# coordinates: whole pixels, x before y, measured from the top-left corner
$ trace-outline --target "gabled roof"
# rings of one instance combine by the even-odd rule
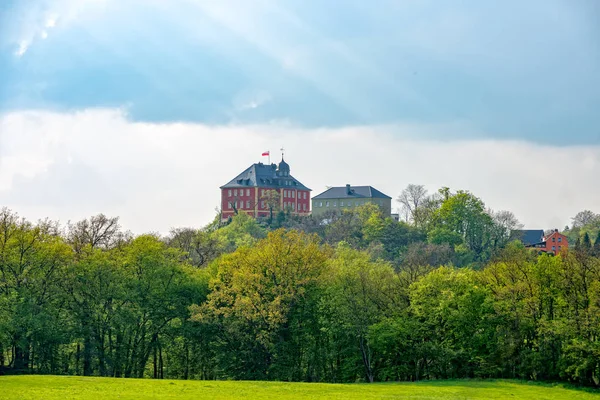
[[[313,199],[330,199],[353,198],[374,198],[391,199],[391,197],[386,195],[378,190],[370,186],[345,186],[343,187],[332,187],[317,196],[313,197]]]
[[[511,240],[520,240],[525,246],[532,245],[542,243],[544,240],[544,230],[515,230],[511,232]]]
[[[226,188],[253,187],[278,188],[291,188],[310,191],[310,189],[304,185],[291,175],[285,176],[277,176],[277,165],[273,164],[269,165],[261,163],[253,164],[225,185],[221,186],[221,189]],[[289,181],[289,185],[285,183]]]

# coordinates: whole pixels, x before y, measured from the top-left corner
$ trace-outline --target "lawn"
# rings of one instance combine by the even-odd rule
[[[51,376],[0,376],[0,399],[21,400],[33,399],[58,400],[85,399],[248,399],[448,399],[548,399],[558,400],[595,399],[600,400],[600,392],[585,391],[559,385],[535,384],[499,380],[483,381],[458,380],[452,381],[429,381],[414,383],[339,384],[286,383],[272,382],[200,381],[180,381]]]

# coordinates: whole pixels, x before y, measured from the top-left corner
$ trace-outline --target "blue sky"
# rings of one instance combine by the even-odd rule
[[[374,2],[330,0],[232,1],[176,0],[4,0],[0,6],[0,113],[28,109],[61,111],[103,107],[126,108],[130,120],[166,123],[176,121],[210,124],[258,124],[276,121],[308,128],[383,125],[402,123],[431,124],[455,128],[430,130],[425,134],[436,138],[498,138],[564,145],[600,144],[600,2],[593,0],[466,1],[380,0]]]

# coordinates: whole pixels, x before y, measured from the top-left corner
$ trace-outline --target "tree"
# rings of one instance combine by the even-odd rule
[[[416,226],[420,226],[421,221],[420,214],[421,208],[428,197],[428,193],[423,185],[419,185],[409,184],[398,197],[397,200],[402,206],[402,208],[408,217],[407,222],[411,222]]]
[[[275,190],[266,190],[261,197],[261,204],[263,201],[269,211],[269,223],[273,222],[274,211],[280,209],[280,194]]]
[[[429,379],[449,378],[458,375],[474,376],[477,371],[481,371],[489,356],[487,347],[491,336],[494,331],[493,325],[488,322],[493,314],[493,306],[489,291],[477,282],[477,274],[471,270],[456,270],[441,266],[410,286],[410,310],[419,323],[417,330],[411,335],[418,337],[422,361],[415,363],[422,372],[417,372],[417,376],[426,374]]]
[[[54,354],[64,340],[64,327],[61,320],[61,311],[60,290],[63,278],[63,269],[72,255],[70,248],[56,233],[55,225],[44,222],[34,225],[4,207],[0,212],[0,304],[4,309],[0,314],[7,314],[8,320],[3,322],[8,331],[0,333],[0,337],[8,337],[11,353],[10,367],[17,371],[26,370],[30,372],[36,369],[43,371],[51,370]]]
[[[74,224],[68,224],[67,240],[73,247],[76,253],[80,253],[87,245],[93,248],[110,248],[116,245],[121,241],[127,239],[127,235],[120,233],[119,217],[108,218],[103,214],[100,214],[78,222]]]
[[[208,228],[198,230],[191,228],[173,228],[166,240],[167,244],[171,247],[177,248],[183,251],[187,256],[188,261],[193,265],[197,267],[205,266],[211,261],[221,254],[222,249],[216,235]]]
[[[494,224],[492,219],[485,209],[484,203],[480,199],[469,193],[464,191],[459,191],[455,194],[446,193],[447,198],[443,202],[440,208],[435,212],[435,227],[459,234],[463,239],[465,244],[469,250],[473,252],[478,260],[482,260],[484,256],[484,251],[488,249]]]
[[[581,244],[581,250],[587,253],[588,252],[590,252],[592,248],[592,245],[589,234],[586,232],[585,232],[582,239]]]
[[[213,324],[217,330],[219,340],[215,343],[222,355],[218,361],[226,376],[248,379],[263,379],[272,375],[284,380],[305,375],[307,366],[302,364],[301,355],[315,344],[315,338],[296,328],[310,323],[308,319],[315,311],[318,289],[325,275],[327,251],[319,246],[319,238],[292,231],[277,230],[269,233],[267,237],[251,247],[243,246],[215,261],[216,274],[210,282],[211,292],[206,303],[193,307],[193,320]],[[292,342],[294,349],[288,349]]]
[[[359,352],[362,363],[364,376],[369,382],[373,382],[376,374],[375,358],[368,336],[369,327],[384,318],[392,315],[399,311],[402,305],[402,288],[398,279],[390,265],[383,262],[372,262],[368,254],[351,249],[343,242],[337,247],[335,256],[331,261],[333,280],[328,292],[325,302],[341,325],[352,337],[354,344]]]
[[[573,228],[581,228],[587,225],[600,221],[600,216],[589,210],[585,210],[576,214],[572,219],[572,224]]]
[[[593,246],[592,251],[593,256],[600,258],[600,231],[599,231],[596,238]]]
[[[266,235],[266,230],[252,217],[244,213],[240,213],[232,217],[229,224],[211,233],[211,239],[215,240],[220,248],[224,252],[232,252],[239,247],[253,245],[256,241],[265,237]]]
[[[508,211],[501,211],[495,212],[491,209],[489,213],[493,220],[494,224],[492,239],[496,247],[502,247],[510,240],[512,231],[522,229],[523,226],[512,212]]]

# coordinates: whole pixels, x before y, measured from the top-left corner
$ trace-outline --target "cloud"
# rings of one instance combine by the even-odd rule
[[[443,186],[471,191],[482,198],[490,208],[512,210],[528,228],[563,228],[577,212],[583,209],[596,209],[600,201],[600,187],[595,184],[600,173],[600,146],[574,147],[547,146],[518,141],[484,140],[431,140],[422,138],[454,130],[455,126],[417,124],[310,129],[278,124],[212,126],[183,123],[154,124],[130,121],[122,109],[90,109],[82,111],[61,113],[41,111],[12,112],[0,117],[0,203],[31,219],[48,217],[63,221],[80,219],[99,212],[121,216],[123,225],[137,233],[152,231],[167,232],[172,226],[201,226],[210,221],[219,202],[219,187],[254,162],[263,161],[260,155],[266,149],[276,150],[283,145],[294,176],[318,194],[329,185],[371,185],[394,197],[409,183],[424,184],[432,192]]]
[[[233,102],[234,109],[242,111],[247,110],[252,110],[262,106],[272,100],[271,94],[266,91],[262,90],[260,91],[243,91],[237,94],[234,99]]]
[[[6,0],[16,5],[0,11],[0,72],[10,77],[0,94],[0,106],[6,109],[35,108],[44,105],[68,109],[129,104],[132,119],[167,122],[177,120],[224,124],[232,121],[251,123],[285,119],[308,127],[385,124],[411,120],[444,123],[467,121],[489,136],[518,138],[559,143],[598,143],[599,106],[600,60],[597,43],[599,29],[586,2],[545,1],[535,0],[524,5],[516,0],[496,4],[422,1],[386,2],[377,8],[366,2],[351,2],[340,8],[335,0],[307,1],[165,0]],[[267,101],[254,91],[269,93]],[[45,90],[37,90],[40,84],[50,86]],[[11,56],[2,58],[5,47]],[[325,11],[335,9],[335,15]]]
[[[14,55],[19,58],[25,55],[36,41],[47,39],[52,31],[58,28],[64,28],[74,23],[82,17],[97,14],[96,17],[100,17],[100,11],[105,4],[115,0],[34,0],[25,2],[17,2],[12,8],[11,14],[7,21],[7,26],[4,30],[4,34],[9,45],[15,45]]]

